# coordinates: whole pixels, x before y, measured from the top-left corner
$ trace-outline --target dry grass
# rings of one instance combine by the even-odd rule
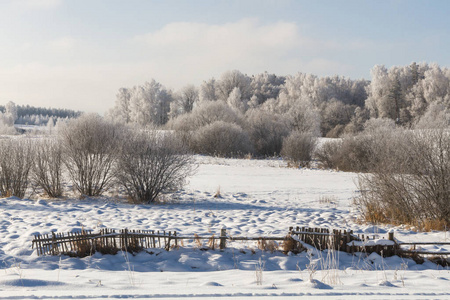
[[[433,230],[446,231],[447,228],[447,224],[445,220],[437,219],[426,219],[420,223],[419,230],[422,231],[428,232]]]
[[[378,224],[389,224],[397,226],[400,225],[407,225],[413,230],[423,232],[429,232],[435,230],[442,231],[448,228],[446,221],[441,219],[433,219],[417,220],[413,222],[407,220],[401,217],[403,212],[395,207],[381,207],[376,205],[372,203],[367,203],[363,210],[363,220],[367,222]]]
[[[222,198],[221,191],[221,189],[219,185],[218,187],[215,194],[214,193],[214,198]]]
[[[283,242],[281,246],[284,254],[288,254],[290,252],[296,254],[297,254],[306,250],[301,244],[295,240],[289,235],[287,235]]]
[[[275,241],[271,240],[267,240],[263,238],[262,238],[257,241],[257,245],[258,249],[265,251],[270,251],[271,253],[275,252],[278,248],[278,245]]]
[[[216,240],[214,236],[214,233],[208,240],[207,245],[210,249],[214,250],[217,246],[216,244]]]
[[[195,245],[199,248],[202,248],[203,247],[203,243],[201,241],[200,237],[196,234],[194,234],[195,239],[194,240]]]
[[[331,195],[332,196],[323,195],[319,197],[319,204],[324,205],[332,205],[337,206],[338,200],[339,199],[335,196]]]

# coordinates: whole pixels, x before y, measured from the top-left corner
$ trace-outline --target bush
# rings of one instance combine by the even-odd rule
[[[215,155],[223,157],[231,157],[242,156],[252,151],[251,144],[248,136],[239,125],[221,121],[217,121],[199,129],[194,136],[195,143],[194,148],[196,153],[211,155]]]
[[[310,163],[312,159],[312,155],[317,143],[317,138],[313,136],[309,133],[294,131],[288,137],[283,140],[283,146],[281,152],[283,158],[296,165],[303,167],[309,167]]]
[[[173,136],[161,134],[162,133],[152,132],[134,134],[128,137],[122,148],[118,161],[117,168],[117,180],[125,189],[130,199],[136,203],[150,203],[155,201],[161,194],[175,191],[182,187],[187,176],[191,175],[193,170],[193,165],[192,156],[187,153],[186,149],[180,141]]]
[[[342,171],[357,172],[373,172],[384,161],[386,153],[390,151],[391,148],[395,148],[397,143],[402,139],[402,132],[395,129],[389,130],[380,129],[362,133],[356,136],[348,136],[341,139],[329,141],[320,146],[316,152],[316,157],[321,163],[323,167],[337,169]]]
[[[31,170],[31,175],[34,185],[42,188],[49,197],[56,198],[61,197],[63,193],[63,178],[62,171],[63,161],[61,144],[52,139],[47,139],[38,142],[33,148],[35,158]]]
[[[343,140],[341,139],[331,139],[324,142],[320,145],[318,145],[315,154],[316,159],[319,161],[322,168],[339,169],[338,164],[339,166],[339,157],[341,152]]]
[[[357,200],[363,211],[365,218],[370,221],[402,223],[417,225],[422,228],[431,224],[450,225],[450,134],[442,129],[429,130],[404,133],[404,139],[395,138],[395,147],[391,147],[382,155],[383,159],[374,170],[372,174],[360,174],[359,179],[359,185],[362,194]]]
[[[238,114],[223,101],[204,101],[192,111],[190,120],[187,120],[193,124],[191,128],[197,129],[213,123],[219,121],[224,121],[222,122],[241,124],[242,122],[240,114]]]
[[[97,196],[109,188],[112,183],[114,176],[113,168],[117,158],[119,150],[119,145],[122,141],[123,135],[123,130],[120,125],[107,122],[103,120],[100,116],[93,114],[86,114],[77,119],[71,121],[58,132],[63,150],[63,160],[72,181],[76,188],[82,195],[93,196]]]
[[[17,140],[5,140],[0,143],[0,192],[2,197],[17,196],[15,197],[23,198],[25,194],[28,184],[29,173],[33,158],[29,141]]]
[[[322,167],[327,168],[331,168],[349,172],[365,172],[369,171],[372,158],[371,156],[372,138],[368,136],[360,135],[361,136],[347,137],[333,141],[329,141],[320,146],[316,153],[316,157],[321,163]]]
[[[247,113],[247,129],[249,133],[249,137],[254,148],[255,154],[265,156],[271,156],[279,154],[282,148],[283,142],[283,138],[287,136],[289,132],[286,123],[276,116],[268,112],[261,110],[252,110]]]

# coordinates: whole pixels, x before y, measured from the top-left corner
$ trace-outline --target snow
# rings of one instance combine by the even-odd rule
[[[224,227],[230,236],[285,236],[290,226],[326,227],[340,229],[352,229],[354,233],[375,236],[376,240],[368,243],[386,243],[387,233],[393,230],[396,239],[404,242],[449,241],[450,232],[415,232],[405,226],[372,225],[361,222],[352,198],[357,195],[356,174],[324,170],[287,168],[282,160],[242,160],[196,156],[198,169],[185,188],[165,203],[152,205],[131,205],[112,195],[93,199],[70,198],[61,200],[4,198],[0,200],[0,299],[55,299],[158,298],[168,299],[193,298],[247,299],[252,296],[261,299],[291,299],[301,296],[321,298],[326,297],[346,299],[396,299],[400,298],[427,299],[450,299],[450,271],[427,260],[422,264],[395,256],[384,258],[374,253],[368,255],[316,250],[308,245],[308,251],[295,255],[259,250],[255,242],[229,241],[226,251],[214,250],[202,251],[192,240],[180,248],[167,251],[160,249],[148,249],[150,253],[103,255],[97,253],[90,257],[74,258],[63,256],[38,256],[36,250],[31,248],[31,242],[35,234],[47,234],[51,232],[71,232],[83,229],[120,228],[151,230],[172,230],[184,235],[218,236]],[[435,251],[449,251],[449,245],[428,245],[423,248]],[[219,190],[221,197],[213,197]]]

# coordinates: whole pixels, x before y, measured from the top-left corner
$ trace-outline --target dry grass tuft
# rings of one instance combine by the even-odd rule
[[[270,251],[271,253],[275,252],[278,248],[278,244],[274,241],[270,240],[267,240],[263,238],[262,238],[257,241],[257,245],[258,249],[265,251]]]
[[[203,247],[203,243],[201,241],[200,237],[196,234],[194,234],[195,239],[194,240],[195,243],[198,248],[202,248]]]
[[[289,235],[288,234],[282,244],[283,253],[287,255],[290,251],[292,253],[297,254],[306,250],[301,243],[300,243],[295,240]]]

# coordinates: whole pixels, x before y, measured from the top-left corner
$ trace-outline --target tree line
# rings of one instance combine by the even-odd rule
[[[188,85],[176,91],[169,90],[155,80],[133,87],[119,89],[114,107],[107,112],[107,118],[123,124],[136,124],[142,126],[158,126],[176,131],[184,135],[196,152],[214,154],[210,149],[217,148],[216,154],[225,155],[248,152],[258,155],[272,155],[281,153],[283,140],[291,134],[307,133],[313,136],[336,137],[356,134],[363,131],[368,121],[372,119],[381,119],[406,128],[429,127],[439,122],[450,123],[450,70],[434,64],[413,63],[406,66],[396,66],[389,69],[378,64],[371,71],[371,80],[354,80],[341,76],[323,77],[302,73],[286,76],[265,73],[249,76],[235,70],[223,73],[219,79],[212,78],[203,82],[200,86]],[[206,147],[204,140],[218,139],[219,132],[227,132],[220,138],[230,144],[242,144],[222,150],[218,148],[220,143]]]

